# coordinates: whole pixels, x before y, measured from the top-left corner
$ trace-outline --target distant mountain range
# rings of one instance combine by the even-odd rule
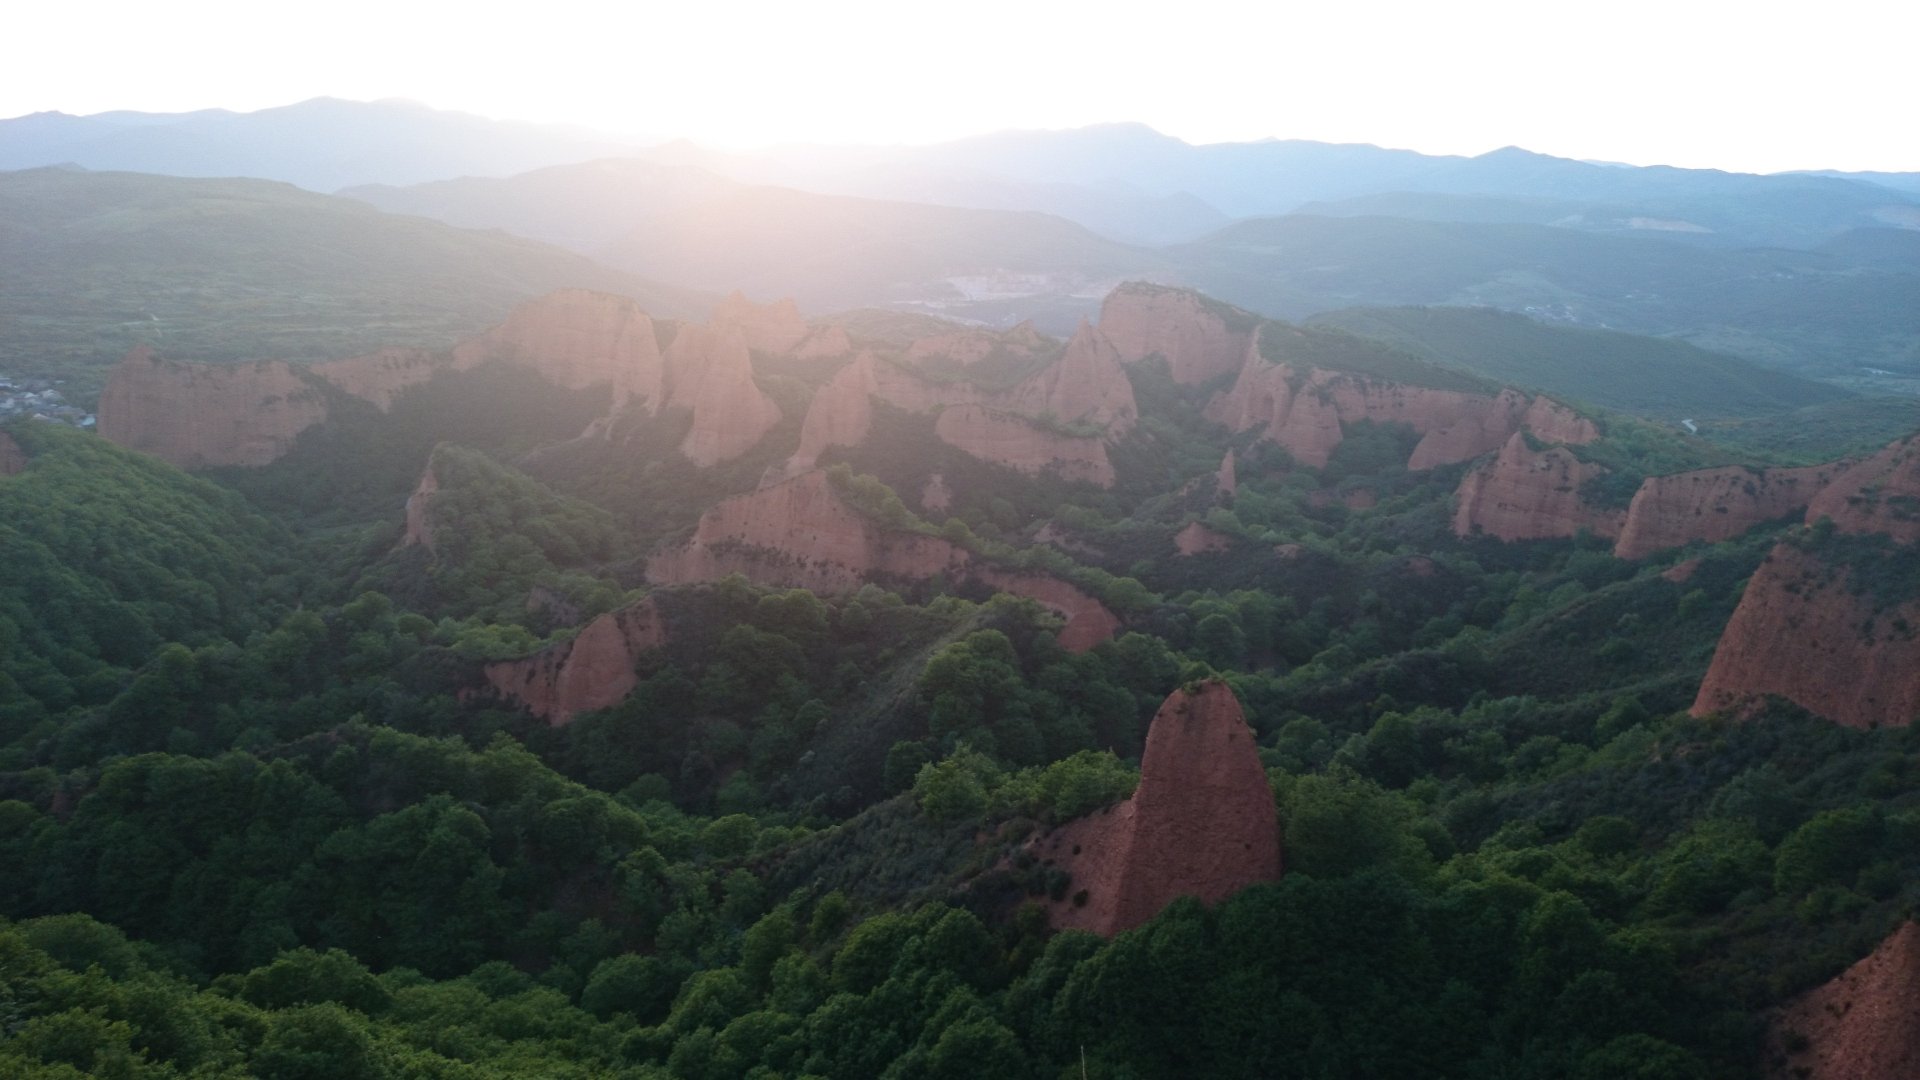
[[[1435,156],[1365,145],[1286,140],[1193,145],[1138,124],[1111,124],[1064,131],[1009,131],[924,147],[778,147],[754,153],[731,153],[563,127],[496,121],[400,101],[363,103],[323,98],[245,114],[217,110],[180,114],[106,113],[82,117],[47,112],[0,122],[0,170],[58,164],[190,176],[246,176],[284,180],[319,192],[366,185],[409,185],[469,177],[502,177],[605,157],[642,157],[657,164],[695,166],[735,182],[934,205],[1054,213],[1114,240],[1150,246],[1196,240],[1236,219],[1294,213],[1310,206],[1343,214],[1413,207],[1409,217],[1538,223],[1585,230],[1688,237],[1715,244],[1813,246],[1848,228],[1920,226],[1920,174],[1799,173],[1764,176],[1708,170],[1607,165],[1551,157],[1511,147],[1473,157]]]

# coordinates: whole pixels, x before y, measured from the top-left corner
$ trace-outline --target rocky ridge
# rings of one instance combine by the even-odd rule
[[[276,360],[234,365],[185,364],[161,359],[143,345],[132,350],[111,375],[100,396],[97,431],[111,443],[154,456],[184,469],[265,465],[286,453],[301,432],[325,419],[327,406],[324,392],[297,369]]]
[[[580,713],[606,708],[622,701],[639,683],[634,664],[641,656],[666,644],[668,632],[652,597],[600,616],[587,624],[575,637],[522,659],[488,664],[483,675],[494,691],[556,727],[564,724]]]
[[[1072,875],[1067,897],[1047,905],[1051,922],[1058,929],[1082,929],[1108,936],[1142,925],[1179,896],[1191,896],[1212,905],[1251,885],[1280,878],[1282,866],[1277,812],[1252,733],[1231,687],[1216,679],[1174,691],[1159,708],[1148,729],[1139,785],[1130,799],[1069,823],[1030,842],[1029,852]]]
[[[1780,1080],[1907,1080],[1920,1074],[1920,924],[1908,919],[1866,957],[1829,982],[1789,1004],[1770,1023],[1767,1039],[1767,1076]]]
[[[806,588],[821,592],[847,592],[873,580],[923,580],[939,575],[955,583],[973,581],[1003,592],[1029,597],[1068,619],[1059,639],[1063,647],[1080,652],[1112,637],[1120,623],[1099,601],[1064,581],[1042,575],[1005,570],[981,563],[971,552],[941,537],[880,526],[857,511],[838,494],[825,470],[814,470],[723,501],[703,515],[689,540],[651,556],[646,569],[647,580],[656,586],[714,581],[736,572],[759,584]]]

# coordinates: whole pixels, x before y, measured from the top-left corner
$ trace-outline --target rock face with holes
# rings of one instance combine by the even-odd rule
[[[649,599],[597,617],[572,639],[522,659],[488,664],[483,673],[488,683],[502,697],[515,702],[556,727],[564,724],[580,713],[606,708],[620,702],[639,684],[634,665],[643,654],[663,646],[668,636],[657,606]]]
[[[971,552],[943,538],[879,525],[842,499],[825,470],[814,470],[721,502],[701,517],[692,538],[650,557],[645,576],[656,586],[714,581],[736,572],[757,583],[827,592],[848,592],[870,581],[922,581],[939,575],[956,584],[971,582],[1031,599],[1068,619],[1058,638],[1067,649],[1080,652],[1114,636],[1120,621],[1096,599],[1064,581],[1044,575],[1006,570],[982,563]]]
[[[1769,1023],[1764,1065],[1769,1080],[1909,1080],[1920,1075],[1920,922],[1905,921],[1875,951],[1831,981],[1788,1005]]]
[[[1178,897],[1191,896],[1212,905],[1251,885],[1279,879],[1282,867],[1277,813],[1252,732],[1230,687],[1218,679],[1175,691],[1159,708],[1148,731],[1139,786],[1130,799],[1077,820],[1033,841],[1029,851],[1072,875],[1066,897],[1049,905],[1055,927],[1084,929],[1109,936],[1142,925]]]
[[[97,431],[111,443],[155,456],[184,469],[266,465],[286,453],[301,432],[325,419],[328,411],[324,393],[290,365],[277,361],[227,365],[188,364],[162,360],[144,346],[135,349],[114,369],[100,395]]]

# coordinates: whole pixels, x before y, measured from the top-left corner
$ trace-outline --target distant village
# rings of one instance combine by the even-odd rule
[[[0,372],[0,424],[22,416],[89,429],[95,426],[95,416],[67,403],[65,395],[57,388],[61,381],[33,378],[15,378]]]

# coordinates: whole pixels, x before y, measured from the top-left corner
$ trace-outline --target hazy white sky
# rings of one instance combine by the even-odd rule
[[[1373,143],[1432,152],[1477,153],[1510,144],[1570,157],[1764,171],[1803,168],[1920,170],[1920,95],[1914,88],[1920,7],[1911,0],[1743,0],[1577,0],[1389,2],[1385,0],[1157,0],[970,0],[942,4],[897,0],[588,3],[571,0],[509,5],[439,0],[336,0],[320,6],[214,0],[20,4],[0,45],[0,117],[39,111],[254,109],[325,95],[367,100],[394,96],[485,115],[673,135],[736,146],[795,141],[925,142],[1005,128],[1056,128],[1134,119],[1194,142],[1284,137]]]

